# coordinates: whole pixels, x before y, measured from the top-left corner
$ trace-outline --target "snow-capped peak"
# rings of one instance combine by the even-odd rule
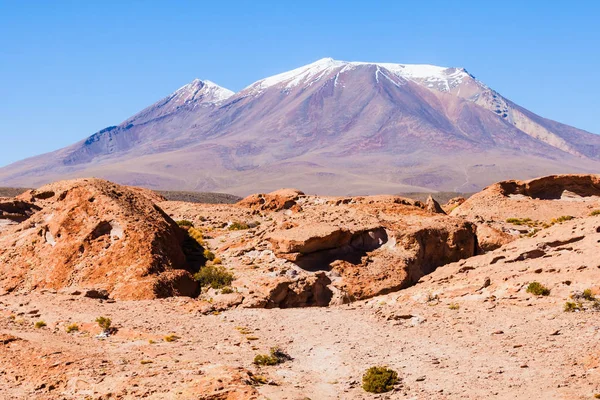
[[[469,75],[463,68],[452,68],[423,64],[406,64],[340,61],[329,58],[323,58],[310,64],[257,81],[245,89],[253,93],[260,93],[270,87],[276,86],[282,89],[287,90],[300,85],[309,86],[334,71],[342,73],[363,65],[374,65],[387,70],[398,77],[418,83],[430,88],[442,91],[448,91],[453,87],[461,83]]]
[[[201,99],[205,102],[212,103],[217,103],[223,101],[232,96],[234,92],[218,85],[211,81],[207,80],[194,79],[193,81],[180,88],[171,95],[171,100],[175,100],[179,102],[184,103]]]
[[[341,61],[337,61],[330,58],[324,58],[305,66],[266,78],[254,83],[248,87],[255,91],[261,91],[269,87],[275,86],[281,83],[286,83],[285,88],[291,88],[303,82],[317,79],[329,70],[345,65],[345,63]]]

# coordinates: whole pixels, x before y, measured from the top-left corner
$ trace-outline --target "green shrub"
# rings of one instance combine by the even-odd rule
[[[591,289],[587,289],[583,291],[582,297],[586,300],[591,301],[595,301],[596,299],[593,294]]]
[[[275,347],[270,349],[270,354],[268,355],[263,354],[256,355],[254,359],[254,364],[263,366],[270,365],[276,365],[292,359],[289,355],[279,348]]]
[[[34,326],[39,329],[44,327],[48,325],[43,321],[41,320],[37,322],[36,322]]]
[[[234,293],[234,290],[230,287],[226,286],[228,287],[224,287],[221,291],[222,294],[229,294]]]
[[[172,334],[164,337],[164,340],[167,342],[174,342],[180,339],[180,337],[176,335]]]
[[[439,300],[439,296],[436,294],[428,293],[427,296],[427,300],[426,298],[427,303],[437,302]]]
[[[547,296],[550,294],[550,290],[537,281],[534,281],[529,284],[526,291],[533,294],[537,296]]]
[[[228,230],[232,231],[239,230],[244,230],[249,229],[249,228],[248,224],[242,222],[236,221],[237,222],[233,222],[228,228]]]
[[[537,228],[533,228],[533,230],[532,230],[526,234],[524,235],[527,237],[532,237],[540,231],[541,230]]]
[[[596,216],[600,215],[600,210],[594,210],[588,215],[592,216]]]
[[[564,306],[564,311],[566,312],[570,312],[581,311],[582,309],[582,304],[578,302],[576,303],[567,301]]]
[[[181,227],[193,227],[194,225],[191,221],[187,220],[180,220],[176,221],[177,225]]]
[[[458,303],[452,303],[449,305],[449,309],[452,310],[458,310],[460,307]]]
[[[527,225],[533,222],[530,218],[509,218],[505,220],[507,221],[505,222],[510,223],[517,225]]]
[[[511,223],[515,225],[520,225],[518,226],[524,225],[530,227],[536,227],[542,225],[539,221],[533,220],[530,218],[509,218],[505,220],[507,223]]]
[[[203,253],[204,257],[205,258],[210,261],[213,261],[215,258],[215,254],[209,250],[207,249],[205,249]]]
[[[397,372],[386,367],[382,367],[376,366],[369,368],[363,376],[362,381],[362,386],[365,391],[372,393],[383,393],[392,390],[398,382],[398,376]]]
[[[94,321],[96,321],[102,330],[104,332],[108,332],[111,330],[111,326],[112,322],[110,318],[103,317],[99,317]]]
[[[77,324],[73,323],[74,324],[71,324],[66,327],[66,331],[67,333],[71,333],[74,332],[79,331],[79,328]]]
[[[195,228],[191,227],[187,230],[188,235],[196,241],[200,246],[204,246],[205,244],[203,235],[201,231]]]
[[[201,268],[199,272],[194,275],[195,280],[199,282],[200,286],[203,287],[209,286],[214,289],[220,289],[227,286],[230,286],[233,280],[234,280],[234,276],[222,266],[216,266],[208,265]]]
[[[236,330],[238,330],[241,334],[246,335],[250,334],[253,332],[249,328],[241,326],[237,327],[236,326]]]
[[[222,259],[218,257],[216,257],[212,260],[214,265],[218,265],[222,264]]]
[[[269,381],[265,376],[259,375],[251,375],[250,378],[255,385],[263,385],[268,383]]]
[[[551,224],[561,223],[567,221],[574,219],[574,217],[572,216],[564,215],[566,216],[561,216],[557,218],[555,218],[551,220]]]

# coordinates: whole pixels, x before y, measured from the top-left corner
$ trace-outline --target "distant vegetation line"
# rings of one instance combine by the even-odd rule
[[[168,200],[173,201],[180,201],[194,203],[217,204],[232,204],[237,202],[242,199],[241,197],[234,195],[224,193],[202,192],[176,191],[154,191],[163,196]]]
[[[168,200],[173,201],[180,201],[193,203],[216,204],[232,204],[240,201],[242,197],[230,194],[223,193],[203,192],[179,191],[154,191],[163,196]],[[442,204],[455,197],[461,197],[468,198],[475,193],[451,192],[438,192],[434,193],[418,192],[408,192],[396,194],[400,196],[422,201],[425,201],[430,194],[437,201]],[[27,188],[14,188],[0,187],[0,197],[15,197],[30,189]]]
[[[0,197],[15,197],[25,192],[26,191],[30,189],[26,188],[18,188],[0,187]]]

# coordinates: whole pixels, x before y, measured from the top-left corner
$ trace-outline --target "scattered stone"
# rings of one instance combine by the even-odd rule
[[[107,290],[103,289],[89,289],[85,291],[84,296],[85,297],[95,299],[101,299],[105,300],[109,298],[109,293]]]

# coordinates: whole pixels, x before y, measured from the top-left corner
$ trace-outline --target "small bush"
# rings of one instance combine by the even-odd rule
[[[221,266],[212,266],[208,265],[201,268],[199,272],[194,275],[195,280],[198,281],[201,287],[205,287],[209,286],[214,289],[220,289],[227,286],[230,286],[233,280],[234,280],[234,276],[223,267]]]
[[[600,215],[600,210],[594,210],[588,215],[592,216],[596,216]]]
[[[574,219],[574,218],[575,217],[566,215],[567,216],[561,216],[557,218],[555,218],[551,220],[551,224],[561,223],[567,221]]]
[[[427,296],[426,302],[429,303],[435,303],[439,300],[439,296],[436,294],[428,293]]]
[[[103,332],[108,332],[111,330],[111,326],[112,322],[110,318],[103,317],[99,317],[94,321],[96,321]]]
[[[231,287],[227,286],[228,287],[224,287],[221,291],[222,294],[229,294],[234,293],[234,291]]]
[[[205,258],[210,261],[213,261],[215,258],[215,254],[209,250],[207,249],[205,249],[203,253],[204,257]]]
[[[275,347],[270,349],[270,354],[268,355],[263,354],[256,355],[254,359],[254,364],[263,366],[272,365],[276,365],[292,359],[289,355],[279,348]]]
[[[276,365],[279,363],[277,359],[268,355],[260,354],[255,356],[254,360],[254,364],[263,366],[272,365]]]
[[[139,362],[143,365],[150,364],[154,362],[151,360],[142,360]]]
[[[507,221],[505,222],[510,223],[517,225],[525,225],[530,223],[533,221],[529,218],[509,218],[505,220]]]
[[[537,228],[533,228],[531,231],[524,235],[527,237],[532,237],[540,231],[541,230]]]
[[[222,263],[222,262],[221,258],[217,257],[216,257],[212,260],[214,265],[221,265]]]
[[[228,228],[228,230],[233,231],[240,230],[244,230],[249,229],[249,225],[245,223],[236,221],[236,222],[231,223],[231,224]]]
[[[534,281],[529,284],[526,291],[537,296],[547,296],[550,294],[550,290],[546,287],[541,284],[541,283]]]
[[[236,327],[236,328],[241,334],[246,335],[251,334],[253,331],[246,327],[243,327],[239,326],[241,327]]]
[[[596,299],[593,294],[591,289],[587,289],[583,291],[582,296],[585,300],[591,301],[595,301]]]
[[[80,331],[79,330],[78,324],[74,323],[69,325],[66,328],[66,332],[69,333]]]
[[[251,375],[250,378],[254,384],[259,385],[267,384],[268,383],[268,379],[265,377],[261,375]]]
[[[193,227],[194,225],[191,221],[187,220],[178,220],[180,221],[176,221],[177,225],[181,227]]]
[[[507,223],[511,223],[515,225],[522,226],[522,225],[530,227],[534,227],[542,225],[539,221],[533,220],[530,218],[509,218],[505,220]]]
[[[203,235],[201,231],[195,228],[191,227],[187,230],[188,235],[196,241],[200,246],[204,246],[205,244]]]
[[[566,312],[570,312],[581,311],[583,307],[582,308],[582,304],[578,302],[576,303],[567,301],[564,306],[564,311]]]
[[[167,342],[174,342],[180,339],[180,337],[176,335],[172,334],[164,337],[164,340]]]
[[[39,329],[47,326],[47,325],[44,321],[40,320],[41,321],[36,322],[34,326]]]
[[[458,310],[460,307],[458,303],[452,303],[449,305],[449,309],[452,310]]]
[[[363,376],[362,381],[362,386],[365,391],[372,393],[383,393],[392,390],[398,382],[398,376],[397,372],[386,367],[379,367],[376,366],[369,368]]]

